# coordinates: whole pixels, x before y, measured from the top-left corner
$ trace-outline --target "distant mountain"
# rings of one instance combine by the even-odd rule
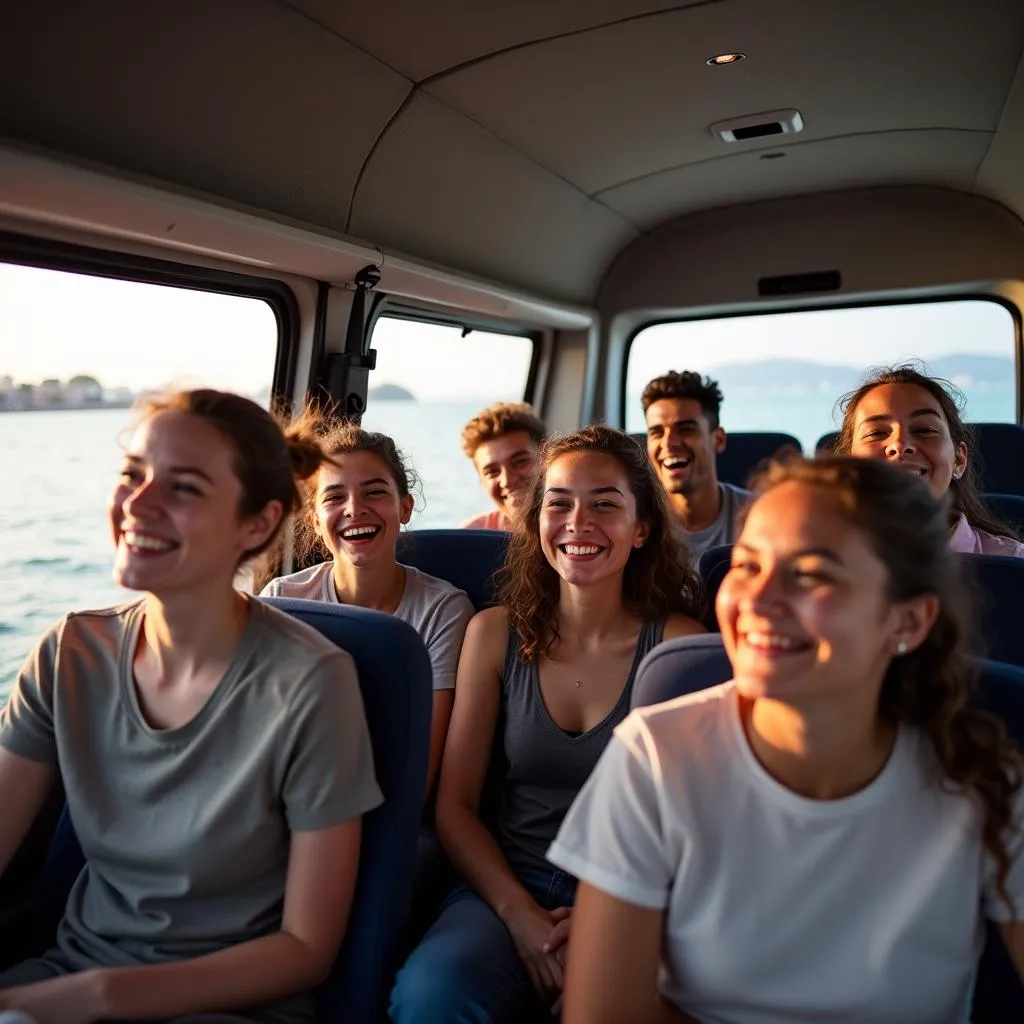
[[[385,401],[416,401],[415,396],[407,390],[397,384],[386,383],[368,389],[368,400]]]
[[[812,391],[835,393],[855,389],[868,368],[792,359],[768,359],[754,362],[709,367],[706,372],[720,384],[726,395],[732,390],[750,389],[796,393]],[[962,387],[1007,387],[1013,382],[1013,359],[987,355],[954,354],[925,361],[926,372],[947,379]]]

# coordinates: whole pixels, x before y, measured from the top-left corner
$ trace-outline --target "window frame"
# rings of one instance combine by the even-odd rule
[[[277,324],[277,342],[273,372],[270,384],[272,398],[278,401],[290,401],[294,387],[300,332],[300,318],[298,302],[292,290],[284,281],[247,275],[237,272],[209,268],[48,239],[2,230],[0,234],[0,262],[70,273],[263,300],[271,308]]]
[[[650,318],[637,325],[629,334],[624,345],[617,413],[620,427],[625,430],[627,410],[629,361],[633,345],[638,336],[649,327],[670,324],[692,323],[726,319],[735,320],[753,316],[777,315],[807,312],[814,312],[972,301],[984,301],[998,304],[1010,313],[1014,334],[1012,347],[1014,360],[1015,424],[1021,426],[1024,412],[1024,383],[1021,378],[1024,367],[1024,333],[1021,310],[1010,299],[997,295],[971,291],[962,293],[916,297],[899,297],[877,300],[868,299],[838,303],[825,302],[806,305],[747,309],[733,313],[725,312],[708,315],[687,317],[671,316]]]
[[[534,404],[539,377],[544,337],[543,331],[484,316],[462,314],[456,311],[449,312],[428,310],[394,300],[385,295],[373,306],[366,328],[366,348],[373,348],[373,334],[378,320],[384,317],[402,320],[497,334],[529,340],[532,346],[530,360],[521,401]]]

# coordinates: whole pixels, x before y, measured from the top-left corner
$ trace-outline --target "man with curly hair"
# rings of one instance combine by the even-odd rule
[[[647,383],[641,399],[646,421],[648,458],[667,493],[689,548],[695,557],[715,546],[733,543],[737,535],[736,515],[749,496],[749,491],[718,481],[715,456],[726,448],[726,434],[720,423],[720,410],[723,396],[717,382],[692,371],[672,371]]]
[[[463,450],[473,463],[484,487],[495,507],[487,512],[478,514],[462,523],[462,528],[505,530],[510,528],[510,518],[518,507],[528,499],[530,481],[539,461],[539,448],[548,431],[529,404],[499,402],[485,408],[465,425],[461,437]]]

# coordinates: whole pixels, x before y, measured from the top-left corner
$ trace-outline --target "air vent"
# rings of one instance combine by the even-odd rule
[[[711,132],[719,137],[725,142],[729,143],[799,132],[803,127],[803,121],[800,112],[794,109],[789,109],[762,113],[715,123],[710,126]]]

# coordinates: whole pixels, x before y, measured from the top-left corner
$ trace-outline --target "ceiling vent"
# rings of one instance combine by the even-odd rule
[[[761,113],[715,123],[710,126],[711,132],[721,138],[724,142],[731,143],[800,132],[803,128],[803,120],[800,112],[794,109]]]

